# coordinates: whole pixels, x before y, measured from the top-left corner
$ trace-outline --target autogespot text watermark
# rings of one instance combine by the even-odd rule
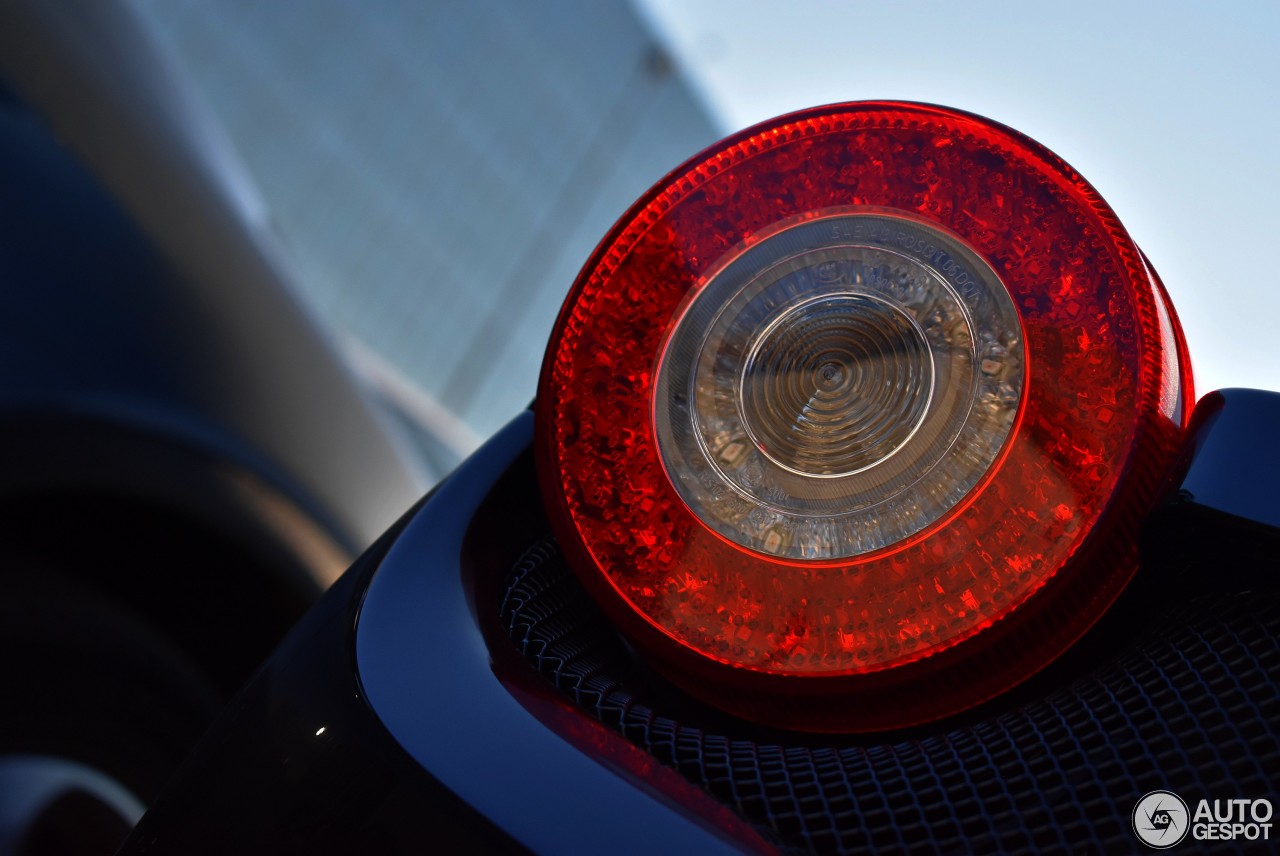
[[[1199,800],[1193,811],[1178,795],[1166,790],[1157,790],[1144,795],[1135,806],[1132,815],[1133,831],[1143,843],[1157,849],[1168,849],[1189,836],[1198,841],[1267,841],[1271,839],[1273,807],[1269,799],[1231,799]]]

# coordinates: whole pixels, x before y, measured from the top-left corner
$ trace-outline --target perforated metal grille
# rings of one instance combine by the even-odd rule
[[[1185,800],[1275,797],[1280,793],[1280,604],[1274,594],[1219,595],[1158,611],[1136,641],[1063,690],[987,720],[911,740],[854,743],[838,739],[753,740],[680,721],[679,706],[649,681],[563,562],[552,538],[532,546],[511,571],[500,613],[512,640],[536,668],[587,712],[712,794],[787,850],[800,852],[929,851],[1133,851],[1140,847],[1130,827],[1130,813],[1140,795],[1157,788],[1171,789]]]

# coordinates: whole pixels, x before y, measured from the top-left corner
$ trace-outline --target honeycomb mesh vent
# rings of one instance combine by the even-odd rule
[[[1130,827],[1130,812],[1140,796],[1153,789],[1168,788],[1186,800],[1271,797],[1280,792],[1280,688],[1280,605],[1273,594],[1220,596],[1196,600],[1161,614],[1135,642],[1068,686],[1017,709],[921,737],[873,742],[795,737],[744,738],[740,729],[718,729],[686,714],[644,673],[567,567],[553,539],[545,538],[529,549],[510,571],[500,613],[512,641],[537,670],[589,714],[698,785],[788,852],[1134,851],[1140,847]]]

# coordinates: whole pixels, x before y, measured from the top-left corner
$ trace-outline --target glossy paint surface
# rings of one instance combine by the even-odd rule
[[[563,709],[569,706],[548,685],[533,689],[534,702],[520,700],[494,672],[484,637],[470,608],[461,564],[465,532],[496,481],[529,449],[533,417],[526,412],[513,421],[439,487],[389,550],[367,592],[356,629],[356,661],[361,685],[374,713],[404,750],[452,792],[484,813],[494,825],[536,852],[594,853],[604,840],[615,853],[653,853],[676,848],[686,852],[730,852],[744,845],[730,846],[724,830],[697,813],[710,805],[702,792],[683,786],[680,797],[662,796],[635,775],[636,769],[672,776],[640,751],[611,739],[604,728],[573,713],[565,717],[598,745],[591,755],[573,750],[563,737],[531,712],[539,702]],[[621,745],[628,750],[610,757],[606,744]]]

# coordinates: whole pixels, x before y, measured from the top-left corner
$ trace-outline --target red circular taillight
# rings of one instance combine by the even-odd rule
[[[537,404],[539,473],[555,530],[584,584],[648,659],[674,682],[714,705],[774,725],[825,730],[890,728],[936,718],[1001,692],[1049,662],[1101,616],[1136,570],[1136,526],[1164,485],[1191,402],[1190,373],[1175,319],[1154,276],[1106,204],[1075,172],[1038,144],[987,120],[931,106],[860,102],[817,108],[747,130],[689,161],[651,190],[606,237],[578,278],[557,323],[543,368]]]

